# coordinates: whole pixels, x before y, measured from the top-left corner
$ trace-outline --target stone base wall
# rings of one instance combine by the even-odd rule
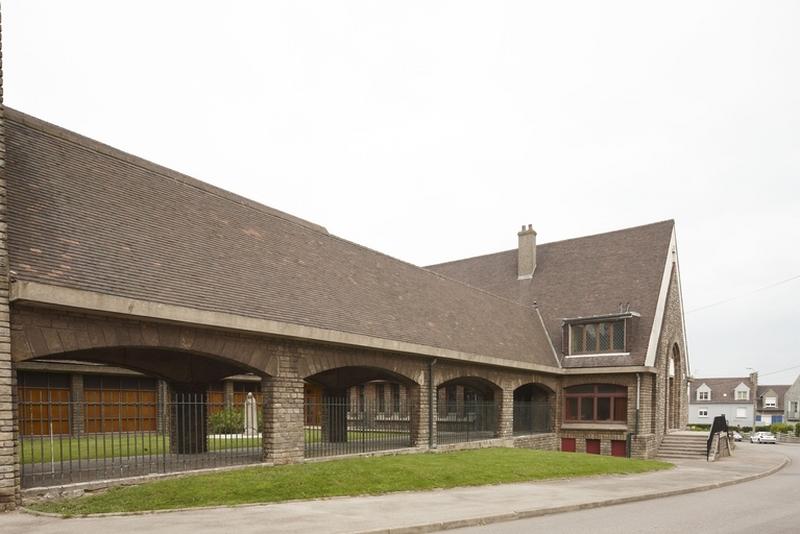
[[[654,459],[658,452],[658,448],[660,441],[655,434],[640,434],[632,437],[632,457],[646,459]]]
[[[525,436],[521,436],[513,438],[513,447],[518,448],[526,448],[540,450],[556,451],[559,450],[559,438],[557,434],[553,433],[546,434],[538,434]]]

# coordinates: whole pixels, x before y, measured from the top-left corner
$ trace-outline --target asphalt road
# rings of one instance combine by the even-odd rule
[[[550,534],[583,532],[590,533],[683,533],[722,534],[745,533],[749,534],[800,533],[800,445],[785,444],[773,445],[756,445],[744,442],[741,447],[776,447],[793,461],[775,474],[758,480],[709,491],[601,508],[449,531],[462,534],[472,533],[513,534],[544,532]]]

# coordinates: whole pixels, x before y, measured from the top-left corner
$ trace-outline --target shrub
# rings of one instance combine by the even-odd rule
[[[242,409],[225,409],[215,413],[209,417],[209,432],[212,434],[238,434],[244,432],[244,413]]]
[[[691,424],[693,425],[689,425],[689,429],[693,431],[706,431],[706,432],[710,430],[711,426],[710,424]]]
[[[794,431],[794,433],[796,437],[800,437],[800,422],[798,423],[796,423]]]
[[[785,423],[775,423],[770,426],[770,432],[777,434],[780,433],[788,433],[794,430],[792,425]]]
[[[758,425],[755,427],[755,431],[758,432],[766,431],[770,431],[770,426],[766,425]]]
[[[741,432],[744,432],[748,433],[752,431],[752,427],[750,426],[745,426],[741,427]]]

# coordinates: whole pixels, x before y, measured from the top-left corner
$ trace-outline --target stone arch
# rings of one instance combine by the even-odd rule
[[[338,369],[352,368],[371,369],[377,374],[384,374],[417,386],[425,382],[425,366],[409,358],[401,357],[384,353],[352,349],[346,350],[333,347],[320,347],[313,350],[304,351],[306,356],[298,363],[298,373],[301,379],[313,381],[313,377]]]
[[[514,435],[526,435],[540,433],[551,432],[555,425],[556,391],[540,382],[527,382],[517,386],[512,392],[513,412],[512,430]]]
[[[244,371],[266,376],[274,374],[275,359],[270,353],[270,341],[258,337],[181,325],[77,314],[61,311],[37,308],[20,310],[12,318],[12,356],[16,362],[40,359],[62,359],[83,360],[128,368],[181,383],[214,381]]]

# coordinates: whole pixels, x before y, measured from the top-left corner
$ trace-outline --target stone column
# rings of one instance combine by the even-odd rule
[[[233,381],[229,380],[223,380],[223,393],[224,405],[226,409],[230,409],[234,407],[234,385]]]
[[[263,409],[263,459],[276,465],[302,462],[304,458],[304,383],[298,372],[297,366],[299,355],[297,349],[290,347],[276,346],[277,370],[275,376],[261,378],[264,402]]]
[[[348,390],[344,388],[338,389],[330,388],[326,388],[323,393],[323,403],[324,407],[321,424],[322,428],[322,439],[329,442],[336,443],[347,442],[347,422]]]
[[[71,408],[70,413],[71,425],[70,432],[72,436],[78,436],[83,435],[85,422],[84,415],[84,404],[85,400],[84,393],[84,384],[83,375],[79,374],[70,374],[70,392]]]
[[[410,417],[411,447],[428,448],[429,444],[429,427],[430,421],[429,392],[427,380],[419,385],[408,386],[407,399],[404,405]]]
[[[186,384],[172,383],[172,400],[170,408],[170,452],[181,454],[191,454],[204,453],[208,451],[207,442],[208,429],[207,420],[207,384]]]
[[[497,413],[497,418],[496,437],[501,438],[511,438],[513,434],[513,388],[505,386],[500,390],[495,390],[495,398]]]
[[[19,431],[16,398],[16,374],[11,356],[10,310],[9,297],[9,275],[7,237],[7,194],[5,168],[5,157],[4,116],[2,82],[2,53],[0,45],[0,511],[13,509],[20,504],[20,471],[19,458],[20,454],[18,436]]]

